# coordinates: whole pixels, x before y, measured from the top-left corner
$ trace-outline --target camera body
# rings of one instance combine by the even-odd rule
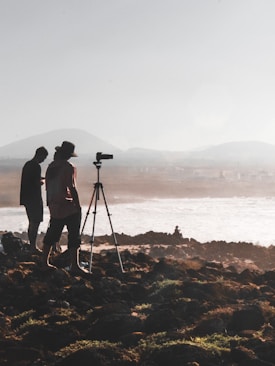
[[[97,152],[96,155],[96,159],[98,163],[100,160],[107,159],[113,159],[113,155],[111,154],[104,154],[101,152]]]

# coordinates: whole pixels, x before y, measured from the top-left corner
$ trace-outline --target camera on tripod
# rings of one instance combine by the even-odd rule
[[[89,215],[92,204],[94,202],[94,208],[93,212],[94,216],[92,233],[90,241],[91,247],[91,253],[89,271],[91,273],[92,264],[93,246],[94,241],[95,237],[95,221],[97,210],[97,203],[99,199],[100,191],[104,200],[104,201],[107,214],[111,228],[114,242],[116,248],[119,261],[121,269],[123,273],[125,272],[121,258],[118,248],[118,244],[111,220],[111,215],[108,208],[107,202],[103,188],[103,184],[100,181],[99,177],[99,173],[101,166],[101,159],[113,159],[113,154],[104,154],[101,152],[96,152],[96,159],[93,163],[97,169],[97,180],[94,184],[94,188],[92,196],[86,215],[82,228],[81,233],[82,236],[87,219]]]
[[[96,154],[96,158],[97,162],[100,162],[100,160],[107,159],[113,159],[113,155],[111,154],[104,154],[101,152],[97,152]]]

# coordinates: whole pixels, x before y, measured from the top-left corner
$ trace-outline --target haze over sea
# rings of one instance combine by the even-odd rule
[[[248,197],[236,197],[234,198],[205,198],[163,199],[153,199],[137,203],[108,204],[111,221],[115,232],[130,235],[135,235],[145,233],[149,231],[173,233],[175,226],[178,225],[184,238],[193,238],[202,243],[214,240],[218,241],[222,240],[228,242],[249,242],[263,246],[275,245],[275,197]],[[23,232],[27,230],[27,218],[23,207],[15,208],[0,208],[1,222],[0,229],[15,232]],[[95,236],[100,235],[111,234],[111,228],[106,209],[102,202],[98,201],[97,213],[95,219]],[[93,205],[88,212],[88,206],[82,206],[82,229],[85,217],[87,218],[83,232],[88,235],[92,233],[94,213]],[[45,208],[44,219],[40,226],[40,231],[45,232],[48,224],[49,218],[48,208]]]

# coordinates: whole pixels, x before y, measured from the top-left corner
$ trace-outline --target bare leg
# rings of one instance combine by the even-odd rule
[[[86,271],[81,268],[79,264],[79,248],[70,248],[69,251],[70,255],[71,267],[71,272],[74,273],[86,273]]]
[[[51,251],[52,247],[53,246],[44,244],[43,249],[42,264],[42,268],[43,270],[52,269],[56,268],[56,267],[50,264],[49,261]]]
[[[40,250],[36,247],[36,243],[38,231],[39,225],[40,223],[33,222],[29,222],[28,231],[28,236],[30,244],[30,248],[32,252],[36,252]]]
[[[80,269],[79,262],[79,249],[77,248],[73,248],[69,249],[69,250],[71,266],[71,270],[73,271],[78,270]]]

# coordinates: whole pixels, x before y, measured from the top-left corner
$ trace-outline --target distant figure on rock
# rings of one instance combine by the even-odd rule
[[[182,235],[179,229],[179,227],[180,226],[176,225],[173,235],[174,236],[178,238],[182,238]]]
[[[56,147],[56,153],[53,160],[49,165],[46,172],[46,187],[47,203],[50,213],[50,223],[43,241],[43,270],[55,269],[55,267],[49,263],[49,259],[52,248],[59,242],[64,226],[66,226],[68,231],[68,249],[70,256],[71,267],[70,269],[72,274],[80,274],[85,272],[79,267],[79,250],[81,241],[80,236],[81,212],[81,208],[78,194],[76,186],[76,169],[74,165],[68,161],[72,157],[78,156],[74,153],[75,145],[68,141],[63,141],[61,146]]]
[[[41,187],[44,183],[44,178],[41,177],[41,168],[40,164],[45,160],[48,155],[48,150],[43,146],[36,149],[34,157],[30,160],[25,163],[22,169],[20,191],[20,205],[25,206],[27,216],[29,221],[28,228],[28,235],[30,246],[30,251],[34,253],[40,250],[36,247],[36,243],[39,225],[43,220],[43,202],[42,198]]]

